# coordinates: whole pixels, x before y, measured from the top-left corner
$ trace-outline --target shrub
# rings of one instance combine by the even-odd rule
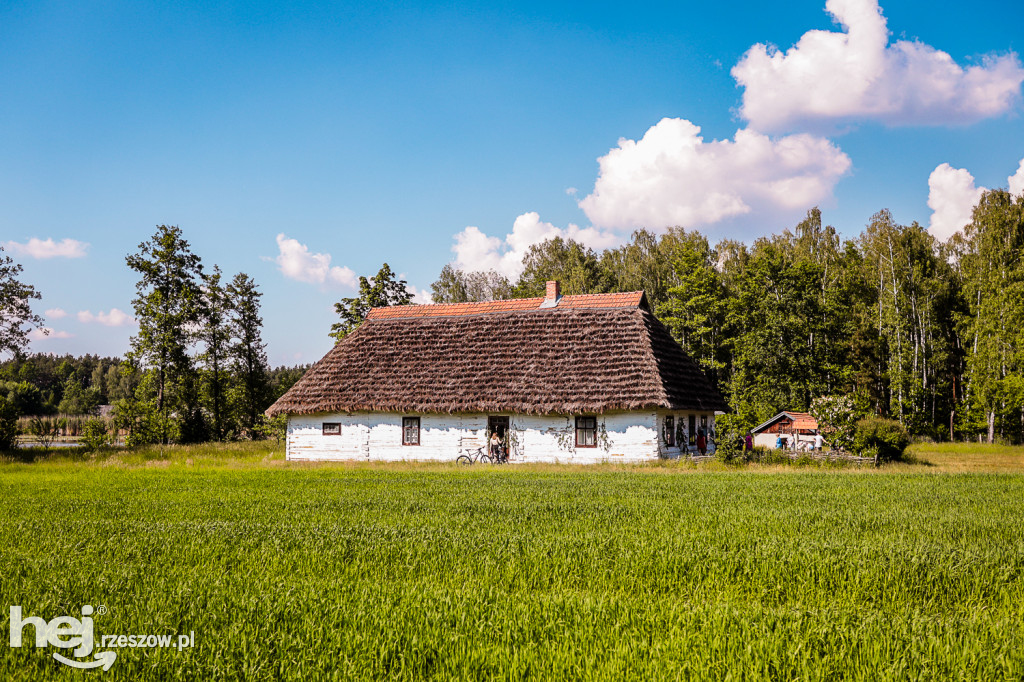
[[[6,451],[14,449],[16,442],[17,432],[18,412],[14,404],[13,404],[4,397],[0,395],[0,451]]]
[[[735,414],[717,415],[715,422],[715,457],[721,461],[729,462],[738,457],[743,457],[743,436],[750,428],[747,420]]]
[[[755,445],[751,451],[743,450],[742,455],[744,461],[748,463],[757,462],[759,463],[764,461],[769,458],[769,453],[772,451],[763,446]]]
[[[856,431],[856,413],[853,399],[848,396],[823,396],[813,400],[810,410],[811,415],[817,420],[822,435],[827,443],[833,448],[849,449],[853,443]]]
[[[287,433],[287,416],[283,414],[278,414],[272,418],[268,418],[262,415],[254,429],[255,433],[258,438],[265,439],[273,438],[276,442],[280,443],[285,437]]]
[[[40,416],[33,416],[29,426],[29,431],[36,439],[44,449],[48,449],[53,442],[61,435],[62,430],[66,425],[66,420],[63,418],[51,418]]]
[[[109,444],[107,424],[103,419],[95,418],[86,421],[82,427],[81,432],[81,440],[86,451],[93,452]]]
[[[863,456],[873,457],[879,462],[892,461],[902,459],[904,451],[911,441],[906,429],[897,421],[879,418],[867,418],[857,422],[853,448]]]

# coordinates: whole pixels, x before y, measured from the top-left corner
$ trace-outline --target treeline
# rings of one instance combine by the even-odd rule
[[[83,415],[96,415],[101,407],[129,397],[134,389],[122,369],[122,359],[118,357],[103,357],[87,354],[83,356],[40,354],[20,355],[0,363],[0,398],[5,398],[22,416]],[[283,394],[305,373],[309,365],[278,366],[269,370],[270,398],[271,403]]]
[[[896,419],[913,434],[938,439],[982,438],[1024,442],[1024,199],[998,190],[985,193],[964,232],[943,245],[918,224],[898,225],[887,210],[877,212],[857,239],[841,240],[833,226],[823,226],[817,208],[792,230],[756,240],[751,246],[727,239],[712,246],[704,235],[674,227],[662,236],[638,230],[627,245],[598,253],[570,240],[556,238],[531,247],[524,259],[524,272],[515,282],[495,273],[467,273],[446,265],[432,288],[435,303],[543,296],[547,279],[559,279],[564,295],[644,289],[656,314],[722,390],[738,418],[750,427],[784,409],[806,411],[817,396],[851,395],[859,413]]]
[[[121,372],[121,358],[92,355],[76,356],[69,355],[35,354],[30,356],[17,355],[12,359],[0,363],[0,397],[6,398],[21,415],[92,414],[102,405],[127,397],[128,390]]]

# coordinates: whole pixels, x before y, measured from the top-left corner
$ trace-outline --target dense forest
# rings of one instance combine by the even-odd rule
[[[0,397],[5,397],[21,415],[79,415],[94,414],[104,405],[111,405],[130,396],[135,387],[130,380],[131,375],[122,372],[122,358],[112,357],[40,354],[19,355],[0,363]],[[268,406],[288,389],[308,369],[308,365],[280,366],[269,370],[269,383]]]
[[[556,238],[531,246],[515,282],[495,272],[464,272],[445,264],[432,288],[435,303],[543,296],[546,280],[559,279],[564,294],[644,290],[655,313],[727,397],[736,421],[747,429],[783,409],[805,411],[824,396],[849,396],[858,415],[896,419],[913,435],[931,438],[1024,442],[1024,218],[1024,199],[997,189],[984,193],[964,231],[941,244],[917,223],[900,226],[886,209],[875,214],[858,238],[843,240],[814,208],[795,228],[747,244],[727,239],[712,245],[704,234],[676,227],[660,235],[639,229],[625,245],[598,253],[574,241]],[[21,270],[9,257],[0,257],[0,294],[6,307],[0,349],[15,356],[0,365],[0,412],[23,414],[88,414],[105,404],[113,405],[114,421],[131,443],[257,438],[265,427],[262,412],[301,376],[307,367],[269,368],[263,341],[259,286],[243,272],[224,282],[219,267],[206,270],[177,227],[162,226],[125,261],[139,275],[133,307],[140,328],[124,358],[25,355],[27,328],[43,324],[27,305],[39,292],[17,280]],[[411,304],[412,295],[386,262],[374,277],[359,277],[359,293],[334,305],[339,317],[328,332],[337,341],[358,327],[371,307]]]
[[[1024,199],[999,190],[985,193],[964,232],[941,244],[917,223],[900,226],[886,209],[875,214],[858,238],[842,240],[833,227],[823,225],[817,208],[793,229],[746,244],[726,239],[712,246],[703,234],[674,227],[661,236],[638,230],[627,245],[597,253],[572,241],[556,238],[531,247],[524,259],[523,274],[513,282],[496,273],[466,273],[445,265],[432,289],[436,303],[544,295],[545,281],[557,278],[566,294],[645,290],[654,311],[688,353],[716,380],[738,418],[748,428],[784,409],[806,411],[817,396],[852,395],[858,413],[897,419],[913,434],[938,439],[1024,440],[1024,262]]]

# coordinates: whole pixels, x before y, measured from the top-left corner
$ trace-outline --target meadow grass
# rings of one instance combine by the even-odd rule
[[[1023,679],[1024,662],[1024,473],[956,473],[955,454],[936,446],[915,446],[916,464],[875,469],[656,465],[648,467],[457,467],[434,464],[311,465],[282,462],[282,448],[271,443],[105,452],[86,463],[65,452],[45,462],[0,465],[0,607],[19,604],[27,616],[79,616],[82,604],[105,605],[106,614],[95,618],[97,634],[195,634],[195,649],[122,649],[108,673],[79,673],[55,663],[48,650],[6,648],[0,660],[0,679],[51,679],[100,675],[114,679],[839,679]]]

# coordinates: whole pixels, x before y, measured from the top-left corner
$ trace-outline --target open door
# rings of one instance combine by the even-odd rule
[[[509,453],[509,430],[510,418],[507,416],[488,416],[488,427],[487,432],[489,441],[491,434],[496,433],[501,441],[502,455],[507,458]]]

